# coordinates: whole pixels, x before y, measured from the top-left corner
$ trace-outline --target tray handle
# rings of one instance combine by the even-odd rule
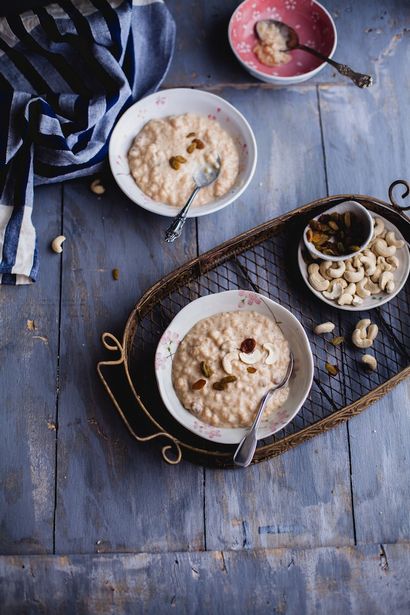
[[[182,457],[182,453],[180,445],[171,435],[166,432],[158,432],[145,437],[137,435],[128,421],[103,374],[102,367],[117,366],[123,364],[125,359],[124,350],[118,339],[112,334],[108,332],[103,332],[101,339],[102,343],[106,349],[112,352],[119,351],[120,355],[118,359],[109,361],[100,361],[97,365],[97,372],[103,384],[115,407],[126,426],[130,434],[139,442],[147,442],[159,437],[163,437],[171,440],[172,444],[168,444],[162,447],[162,454],[163,458],[168,464],[175,465],[181,461]],[[175,446],[176,458],[174,459],[168,456],[169,451]],[[134,397],[137,397],[132,387]]]
[[[404,191],[401,195],[401,198],[404,199],[410,194],[410,184],[406,180],[400,179],[393,182],[390,186],[388,192],[390,201],[393,208],[397,211],[401,213],[410,209],[410,205],[405,206],[398,204],[394,196],[394,193],[396,186],[404,186]]]

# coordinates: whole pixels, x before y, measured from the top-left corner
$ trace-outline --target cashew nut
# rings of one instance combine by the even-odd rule
[[[381,275],[379,281],[379,285],[382,290],[387,292],[387,285],[388,283],[393,281],[394,277],[393,273],[389,271],[384,271]]]
[[[374,221],[373,237],[376,237],[382,234],[384,230],[384,222],[383,220],[379,218],[375,218]]]
[[[272,343],[265,343],[264,345],[263,343],[263,347],[268,353],[268,354],[265,360],[265,364],[270,365],[274,364],[278,357],[278,354],[275,345]]]
[[[369,348],[373,343],[378,333],[378,326],[375,324],[370,324],[371,321],[368,319],[363,319],[358,322],[354,331],[352,335],[352,341],[354,345],[360,348]]]
[[[377,369],[377,361],[375,357],[371,355],[367,354],[366,354],[362,356],[361,360],[364,365],[369,369],[373,371]]]
[[[357,294],[356,293],[353,297],[352,304],[353,305],[355,306],[360,305],[363,303],[363,299]]]
[[[363,279],[365,274],[364,269],[365,268],[361,267],[356,271],[346,271],[344,274],[344,278],[349,282],[354,282],[354,283],[358,282]]]
[[[335,324],[329,321],[317,325],[314,330],[314,334],[320,335],[325,333],[329,333],[333,331],[335,327]]]
[[[230,376],[233,372],[232,361],[238,359],[238,352],[231,352],[227,354],[222,358],[222,366],[225,372]]]
[[[379,239],[379,238],[374,242],[372,250],[378,255],[386,257],[394,255],[396,251],[396,247],[394,245],[388,246],[386,241],[383,239]]]
[[[367,282],[367,278],[363,278],[363,279],[359,281],[356,285],[356,294],[363,299],[367,297],[371,294],[369,290],[365,288],[365,286]]]
[[[356,284],[354,283],[350,283],[344,290],[345,293],[353,295],[356,293]]]
[[[315,290],[322,291],[326,290],[329,286],[329,280],[326,280],[319,272],[319,264],[311,264],[308,268],[309,277],[309,281],[312,286]]]
[[[341,261],[340,262],[327,269],[327,271],[328,275],[332,278],[338,278],[342,277],[346,269],[346,267],[345,262]]]
[[[396,258],[398,257],[394,255],[392,256],[386,257],[386,262],[390,264],[392,267],[392,271],[396,270],[398,268],[400,263],[398,258]]]
[[[376,269],[376,255],[372,252],[369,250],[365,250],[361,258],[361,263],[363,267],[364,264],[365,269],[365,273],[367,276],[371,276],[375,273]]]
[[[239,357],[242,362],[249,365],[252,365],[260,361],[262,357],[262,353],[257,349],[256,349],[251,353],[249,353],[239,352]]]
[[[355,269],[359,269],[361,266],[362,256],[364,255],[360,254],[358,254],[353,257],[353,266]]]
[[[100,195],[104,194],[106,190],[105,188],[102,184],[100,179],[96,178],[91,182],[90,187],[91,191],[96,194]]]
[[[386,233],[386,235],[385,240],[388,246],[393,246],[397,248],[401,248],[405,245],[403,240],[396,239],[395,234],[392,230]]]
[[[322,261],[319,266],[319,271],[320,273],[325,279],[329,280],[332,278],[328,275],[327,271],[332,265],[332,261]]]
[[[51,246],[52,250],[57,253],[62,253],[63,249],[62,247],[62,243],[66,240],[66,236],[61,235],[59,236],[58,236],[52,241]]]
[[[369,290],[372,295],[374,294],[378,294],[381,290],[379,286],[370,279],[367,279],[365,286],[366,289]]]
[[[351,305],[353,302],[353,294],[343,293],[338,299],[337,301],[338,305],[342,306],[345,305]]]
[[[332,280],[329,287],[330,291],[323,291],[322,293],[324,297],[330,300],[338,299],[342,294],[343,292],[343,285],[335,280]],[[345,285],[346,286],[348,285],[344,279]],[[332,282],[337,282],[333,284]]]
[[[394,281],[390,280],[391,281],[388,281],[385,288],[385,292],[388,294],[394,293],[393,292],[395,288],[395,284]]]

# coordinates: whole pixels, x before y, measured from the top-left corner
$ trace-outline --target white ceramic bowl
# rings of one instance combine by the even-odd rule
[[[220,428],[209,425],[199,420],[184,408],[176,395],[172,382],[172,359],[180,342],[194,325],[200,320],[222,312],[240,310],[258,312],[278,322],[289,344],[295,360],[294,370],[290,380],[290,392],[287,400],[283,406],[271,416],[262,420],[258,434],[259,439],[265,438],[280,430],[293,419],[307,398],[312,384],[314,368],[312,354],[307,336],[301,324],[288,310],[270,299],[254,292],[241,290],[235,290],[204,296],[190,303],[177,314],[164,333],[158,345],[155,358],[155,372],[161,397],[170,414],[182,425],[195,434],[206,439],[223,444],[238,444],[246,432],[246,428]]]
[[[329,12],[316,0],[244,0],[235,10],[231,18],[228,28],[228,38],[233,52],[240,63],[253,77],[271,84],[286,86],[303,82],[317,75],[326,65],[309,53],[299,50],[291,51],[292,59],[288,64],[269,67],[259,62],[253,50],[257,40],[254,30],[255,22],[264,19],[274,19],[285,23],[294,28],[298,35],[300,42],[316,49],[331,58],[334,54],[337,44],[337,33],[335,23]]]
[[[401,290],[406,282],[410,272],[410,254],[407,245],[397,250],[396,254],[400,261],[400,265],[394,274],[395,289],[393,293],[389,294],[383,292],[379,295],[375,295],[365,298],[362,304],[358,306],[346,305],[340,306],[334,301],[325,298],[321,292],[316,290],[310,285],[308,280],[307,265],[303,258],[302,251],[304,247],[303,237],[300,241],[298,251],[298,264],[303,278],[310,291],[324,302],[339,310],[352,311],[365,311],[379,307],[394,298]],[[388,231],[394,231],[397,239],[404,239],[398,228],[388,220],[379,214],[376,215],[383,220]]]
[[[158,92],[144,98],[133,105],[121,116],[114,129],[109,143],[109,162],[114,177],[122,191],[133,201],[145,209],[164,216],[175,216],[180,208],[155,201],[141,191],[130,174],[127,156],[128,152],[135,137],[149,120],[174,115],[179,115],[187,112],[210,117],[218,122],[234,139],[237,145],[240,157],[239,174],[233,187],[223,196],[209,203],[196,207],[192,205],[187,217],[201,216],[220,210],[235,201],[244,191],[253,177],[257,160],[257,147],[253,132],[248,122],[238,110],[225,100],[213,94],[199,90],[184,88],[176,88]]]
[[[313,219],[316,220],[325,214],[330,214],[335,212],[342,214],[349,212],[355,215],[361,222],[363,230],[363,239],[359,246],[361,250],[365,249],[372,237],[373,231],[373,222],[372,217],[368,210],[356,201],[346,201],[324,211]],[[356,252],[339,256],[330,256],[324,254],[315,248],[314,244],[307,239],[307,232],[309,228],[308,224],[303,231],[303,239],[306,247],[314,257],[335,262],[346,260],[354,256]]]

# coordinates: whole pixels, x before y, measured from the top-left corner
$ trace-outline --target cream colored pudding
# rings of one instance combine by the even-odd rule
[[[128,153],[128,158],[131,174],[139,188],[153,200],[175,206],[183,206],[194,188],[193,175],[202,167],[215,166],[218,154],[221,161],[221,170],[218,178],[214,183],[200,191],[195,200],[193,206],[199,206],[215,200],[225,194],[233,187],[239,171],[239,153],[233,139],[215,119],[187,113],[182,115],[166,117],[149,121],[137,135]]]
[[[258,313],[240,310],[231,312],[224,312],[199,321],[187,334],[179,345],[172,364],[172,378],[174,389],[183,406],[200,420],[208,424],[219,427],[246,427],[251,425],[262,397],[273,385],[279,383],[285,376],[290,357],[288,343],[279,327],[273,320]],[[282,406],[290,393],[287,385],[273,394],[265,412],[265,418]]]

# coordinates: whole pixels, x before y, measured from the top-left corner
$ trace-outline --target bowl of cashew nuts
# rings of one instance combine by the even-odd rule
[[[372,228],[369,241],[360,251],[341,259],[333,260],[329,257],[318,258],[310,252],[307,256],[304,239],[300,241],[298,252],[298,264],[303,278],[309,289],[320,299],[326,303],[338,309],[353,311],[369,310],[386,303],[400,292],[407,280],[410,270],[410,258],[408,246],[398,229],[387,219],[379,215],[371,214],[371,220]]]

